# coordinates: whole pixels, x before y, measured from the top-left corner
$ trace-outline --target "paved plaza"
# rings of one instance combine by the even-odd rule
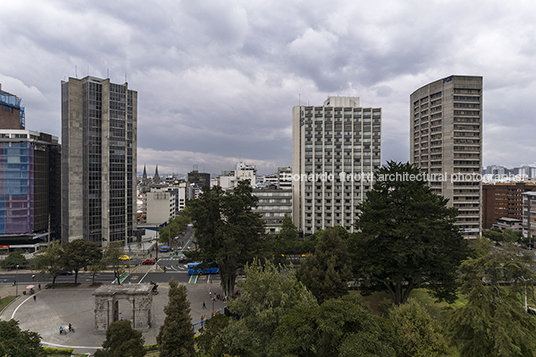
[[[12,318],[19,321],[20,329],[34,331],[40,334],[44,346],[59,348],[75,348],[74,353],[93,353],[96,349],[101,347],[105,337],[104,333],[98,334],[93,332],[95,324],[94,312],[95,308],[95,298],[92,294],[96,288],[86,284],[81,284],[77,287],[38,290],[35,295],[36,299],[32,296],[26,295],[21,295],[4,310],[0,316],[1,320],[8,320]],[[192,323],[199,322],[203,316],[210,317],[212,313],[213,304],[211,297],[221,292],[219,281],[212,283],[206,280],[200,279],[197,284],[186,284],[191,308]],[[153,308],[154,314],[153,325],[148,331],[143,333],[146,345],[156,343],[156,337],[165,318],[164,308],[168,301],[169,284],[159,284],[159,294],[153,296]],[[119,302],[119,317],[129,321],[132,317],[128,301],[123,300]],[[15,295],[15,288],[12,284],[2,283],[0,287],[0,297]],[[60,325],[67,329],[70,322],[74,328],[75,332],[60,336],[59,329]],[[218,300],[214,302],[214,311],[223,311],[224,303]],[[18,294],[22,293],[20,286]],[[203,310],[203,300],[206,306]]]

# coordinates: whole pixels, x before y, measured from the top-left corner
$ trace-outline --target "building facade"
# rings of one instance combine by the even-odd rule
[[[523,218],[522,216],[523,224],[523,236],[526,238],[536,238],[536,192],[526,192],[522,194],[523,200]],[[534,239],[530,241],[534,244]]]
[[[255,211],[260,214],[262,219],[265,223],[266,233],[279,233],[283,222],[283,218],[287,215],[291,218],[292,214],[292,189],[278,189],[274,186],[264,189],[253,189],[253,194],[259,198]]]
[[[7,92],[3,91],[0,83],[0,129],[8,129],[21,130],[25,129],[25,108],[21,104],[22,99],[17,97],[17,96]]]
[[[522,192],[536,191],[536,184],[532,183],[521,182],[511,183],[504,183],[486,184],[482,185],[482,197],[483,229],[490,229],[496,224],[499,218],[508,218],[522,220],[523,208]]]
[[[0,245],[32,251],[37,250],[41,243],[45,243],[50,239],[61,239],[60,222],[60,181],[56,178],[60,175],[61,159],[61,148],[58,142],[58,138],[48,134],[27,130],[0,130]]]
[[[410,162],[420,167],[422,173],[428,174],[428,182],[433,192],[449,199],[449,205],[458,208],[459,213],[457,224],[464,235],[469,238],[480,235],[482,223],[481,206],[482,129],[483,81],[482,76],[461,76],[453,75],[425,85],[411,94],[410,99],[411,124],[410,131]]]
[[[322,106],[297,106],[293,108],[292,117],[293,128],[292,177],[292,213],[293,223],[306,235],[312,234],[321,229],[334,226],[342,226],[350,232],[354,232],[354,221],[358,214],[357,206],[365,197],[367,191],[371,189],[373,174],[381,165],[381,123],[382,113],[381,108],[362,108],[357,97],[329,97]]]
[[[62,235],[70,241],[81,238],[94,242],[100,246],[105,246],[111,242],[123,240],[133,236],[136,228],[136,208],[137,102],[137,92],[128,89],[128,84],[114,84],[108,79],[101,79],[88,76],[82,79],[71,78],[67,81],[62,81],[62,142],[64,153],[62,160]]]

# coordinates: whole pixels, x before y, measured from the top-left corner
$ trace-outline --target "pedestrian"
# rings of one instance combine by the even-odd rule
[[[72,325],[70,322],[68,326],[69,332],[72,332],[73,331],[72,326]]]
[[[60,331],[60,335],[63,334],[64,330],[62,326],[60,326],[59,331]]]
[[[33,296],[34,301],[36,301],[36,295]]]
[[[205,309],[206,309],[205,301],[203,301],[202,304],[202,308]]]
[[[41,289],[41,286],[42,285],[38,284],[38,288]]]

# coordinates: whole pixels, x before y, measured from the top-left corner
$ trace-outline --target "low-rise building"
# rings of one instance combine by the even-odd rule
[[[521,193],[529,191],[536,191],[536,185],[532,183],[522,182],[510,183],[482,184],[482,195],[483,229],[490,229],[495,224],[499,218],[509,218],[521,220],[523,211]]]

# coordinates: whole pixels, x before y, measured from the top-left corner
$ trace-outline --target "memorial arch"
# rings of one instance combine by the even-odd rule
[[[132,323],[132,327],[137,330],[146,331],[151,327],[154,317],[152,296],[153,284],[136,284],[134,285],[108,285],[102,286],[95,290],[93,294],[95,297],[95,323],[94,332],[105,332],[110,324],[119,320],[119,300],[127,300],[131,309]]]

